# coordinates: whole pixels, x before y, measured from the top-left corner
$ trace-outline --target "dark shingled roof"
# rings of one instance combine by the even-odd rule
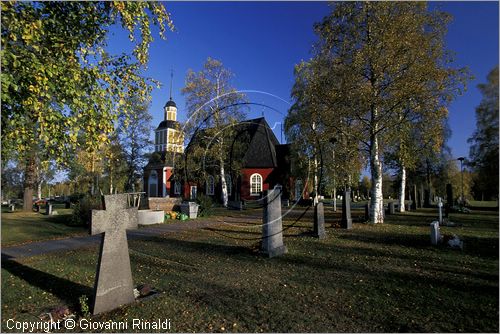
[[[272,168],[277,167],[278,163],[276,155],[276,145],[280,144],[264,117],[250,120],[239,124],[250,134],[251,139],[244,158],[244,168]]]
[[[156,130],[166,128],[176,129],[180,129],[180,123],[176,121],[168,120],[163,120],[159,125]]]
[[[151,169],[155,169],[162,168],[166,166],[172,167],[175,165],[174,162],[175,159],[182,159],[183,155],[183,153],[168,152],[163,151],[165,152],[153,152],[150,157],[148,163],[145,167],[146,170]]]
[[[169,107],[171,106],[176,107],[176,104],[173,100],[169,99],[171,100],[167,101],[164,107]]]
[[[235,130],[233,140],[239,144],[232,146],[236,149],[230,151],[231,158],[242,163],[242,168],[274,168],[278,166],[278,160],[276,150],[276,146],[280,144],[276,137],[263,116],[259,118],[243,121],[232,128]],[[189,148],[197,143],[204,146],[210,139],[203,139],[207,130],[200,130],[194,139],[192,139],[187,149],[189,152]]]

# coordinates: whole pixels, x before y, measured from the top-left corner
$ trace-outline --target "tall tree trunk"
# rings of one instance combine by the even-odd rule
[[[401,174],[401,180],[399,190],[399,212],[405,212],[405,195],[406,175],[406,170],[402,161],[401,162],[400,172]]]
[[[225,176],[224,162],[223,159],[220,159],[220,174],[222,190],[221,192],[221,196],[223,207],[227,207],[228,205],[228,197],[227,186]]]
[[[318,188],[318,163],[316,155],[314,157],[314,191],[315,195],[313,200],[313,204],[316,205],[319,201]]]
[[[228,205],[228,197],[227,186],[225,176],[225,172],[223,154],[223,141],[221,138],[219,145],[220,145],[219,150],[219,157],[220,171],[221,189],[221,198],[223,206],[223,207],[227,207]]]
[[[370,156],[371,182],[372,180],[371,193],[370,207],[371,215],[371,223],[376,224],[384,222],[383,209],[382,177],[382,165],[380,160],[378,138],[377,134],[373,134],[371,139]]]
[[[334,177],[333,184],[333,211],[336,212],[337,210],[337,201],[336,196],[337,198],[336,184],[335,179]]]
[[[40,199],[42,198],[42,182],[40,181],[38,181],[37,186],[37,198]]]
[[[28,153],[28,156],[26,162],[24,180],[23,208],[24,211],[32,211],[33,205],[33,197],[34,187],[36,179],[36,160],[35,153],[34,149]]]

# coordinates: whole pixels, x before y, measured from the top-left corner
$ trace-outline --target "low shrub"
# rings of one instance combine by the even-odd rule
[[[89,226],[91,221],[91,213],[93,209],[98,210],[102,210],[103,206],[101,196],[94,196],[86,195],[78,201],[74,207],[72,218],[69,225],[76,226]]]
[[[199,205],[198,212],[198,216],[201,217],[205,217],[209,216],[213,214],[214,206],[214,204],[212,198],[203,194],[198,194],[196,201]]]

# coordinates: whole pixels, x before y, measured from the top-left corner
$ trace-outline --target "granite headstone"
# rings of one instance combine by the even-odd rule
[[[391,215],[394,215],[395,213],[395,203],[393,202],[389,202],[388,207],[389,211],[387,212]]]
[[[261,252],[269,257],[275,257],[287,253],[287,249],[283,242],[282,214],[281,213],[281,193],[277,188],[272,190],[265,190],[263,194],[263,203],[264,207],[263,214],[262,247]]]
[[[431,244],[433,245],[437,245],[441,239],[440,232],[439,222],[435,221],[430,224],[430,230]]]
[[[104,206],[105,210],[92,210],[91,227],[91,235],[103,234],[100,250],[94,289],[93,314],[96,314],[112,310],[122,305],[130,303],[135,300],[133,291],[134,287],[132,278],[126,231],[126,229],[136,229],[138,226],[138,207],[128,207],[127,194],[104,195]]]
[[[325,224],[324,215],[324,206],[323,202],[319,202],[315,207],[314,218],[314,226],[313,235],[318,238],[322,239],[326,238]]]
[[[350,201],[351,197],[350,194],[350,190],[345,190],[344,193],[342,204],[342,211],[341,226],[342,228],[351,229],[352,227],[351,206]]]

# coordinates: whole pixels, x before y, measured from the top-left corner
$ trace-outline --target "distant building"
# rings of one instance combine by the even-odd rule
[[[173,172],[175,156],[183,153],[184,149],[184,136],[180,124],[177,120],[177,107],[171,96],[164,107],[164,120],[158,126],[155,131],[155,137],[154,144],[155,150],[144,170],[144,190],[149,197],[166,197],[172,195],[181,196],[180,183],[173,183],[169,181]]]
[[[227,153],[225,169],[225,176],[229,200],[250,200],[260,198],[264,190],[268,190],[277,186],[282,188],[284,197],[289,198],[288,194],[291,187],[291,179],[290,144],[280,144],[264,117],[243,121],[232,127],[233,132],[230,138],[225,139],[231,143],[231,149]],[[192,198],[192,194],[202,191],[205,195],[212,196],[216,199],[221,199],[222,186],[219,177],[220,169],[207,167],[204,171],[207,175],[203,182],[189,182],[185,187],[186,197]],[[203,146],[204,131],[200,131],[191,141],[185,153],[189,157],[191,147]]]
[[[292,178],[292,166],[289,144],[280,144],[264,117],[243,121],[235,125],[232,139],[234,146],[238,148],[227,153],[225,171],[225,178],[227,186],[229,200],[234,201],[259,199],[263,191],[277,187],[281,187],[284,198],[297,200],[303,197],[303,184],[301,180]],[[199,176],[196,180],[186,180],[188,173],[181,169],[174,162],[180,158],[187,160],[192,149],[198,145],[206,145],[209,140],[203,136],[204,130],[197,133],[184,150],[184,136],[180,124],[177,120],[177,106],[171,97],[164,107],[164,119],[155,130],[154,152],[144,170],[144,190],[148,197],[181,197],[185,199],[194,200],[201,193],[212,197],[216,201],[220,201],[222,188],[219,178],[219,169],[212,167],[208,167],[203,170],[205,177],[200,181]]]

